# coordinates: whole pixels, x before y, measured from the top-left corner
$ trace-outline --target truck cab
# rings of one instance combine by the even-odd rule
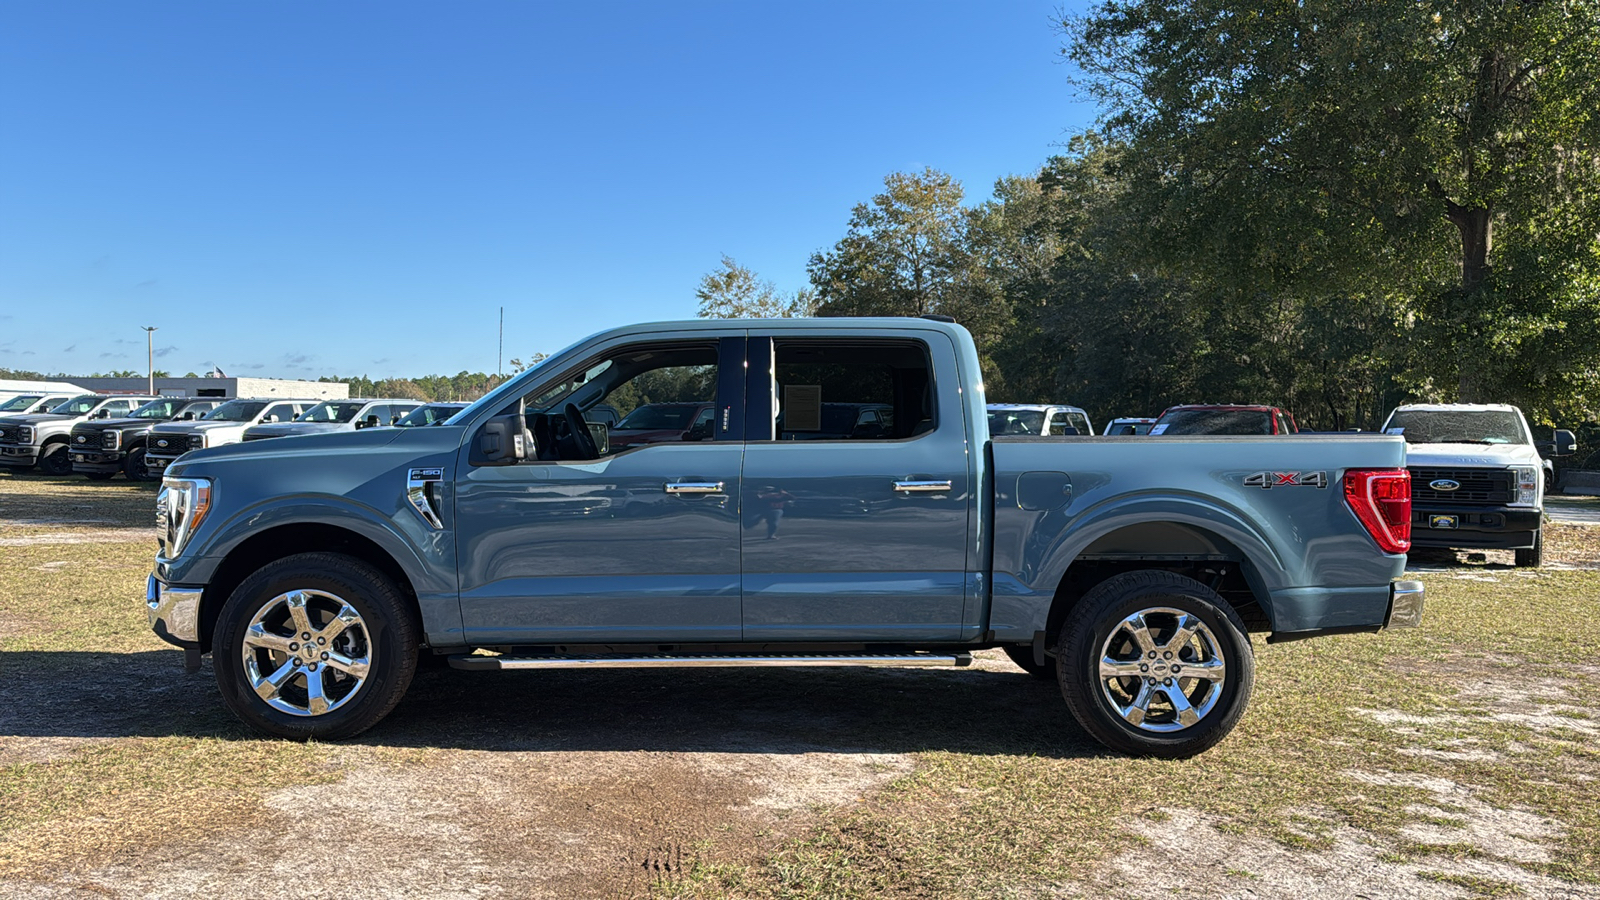
[[[1542,562],[1542,521],[1545,490],[1552,480],[1553,465],[1542,457],[1520,408],[1502,404],[1419,404],[1397,407],[1382,426],[1385,433],[1404,437],[1408,447],[1407,464],[1412,484],[1413,514],[1412,532],[1415,546],[1450,549],[1512,549],[1517,566],[1539,566]],[[1577,445],[1571,431],[1557,430],[1549,455],[1569,455]]]

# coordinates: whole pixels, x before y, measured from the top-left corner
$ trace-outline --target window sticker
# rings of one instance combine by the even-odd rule
[[[1393,427],[1386,429],[1385,433],[1389,435],[1403,435],[1405,431],[1405,427]]]
[[[1153,426],[1149,433],[1151,435],[1163,435],[1169,426],[1169,423],[1164,423]]]
[[[821,385],[785,385],[784,389],[783,408],[785,431],[805,431],[814,432],[822,430]]]

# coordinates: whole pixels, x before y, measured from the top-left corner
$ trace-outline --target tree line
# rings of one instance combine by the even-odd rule
[[[992,401],[1072,403],[1106,415],[1153,415],[1172,402],[1260,402],[1292,409],[1307,429],[1375,428],[1390,407],[1406,401],[1510,402],[1541,422],[1581,423],[1600,408],[1600,2],[1243,3],[1211,0],[1179,5],[1110,0],[1085,17],[1062,19],[1063,52],[1084,74],[1079,84],[1102,103],[1103,119],[1030,174],[1000,177],[988,198],[968,204],[962,184],[938,170],[891,173],[882,192],[852,209],[843,238],[809,257],[807,289],[788,297],[727,256],[699,285],[700,315],[951,315],[976,337]]]

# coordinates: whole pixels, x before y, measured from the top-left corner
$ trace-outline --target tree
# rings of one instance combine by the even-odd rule
[[[548,358],[547,354],[540,352],[536,352],[529,356],[526,362],[518,358],[513,358],[509,362],[512,368],[512,375],[517,374],[538,365]]]
[[[815,304],[813,292],[804,288],[792,295],[784,295],[772,282],[761,280],[750,270],[724,253],[718,269],[703,276],[695,293],[700,304],[698,314],[702,318],[772,318],[809,316],[814,313]]]
[[[1106,127],[1129,148],[1128,176],[1142,187],[1137,207],[1150,228],[1142,243],[1166,261],[1229,286],[1240,296],[1275,302],[1353,297],[1405,326],[1413,343],[1426,345],[1405,377],[1417,390],[1470,401],[1492,397],[1560,404],[1559,390],[1520,395],[1527,370],[1577,371],[1580,383],[1593,383],[1598,365],[1595,223],[1600,216],[1600,53],[1600,0],[1428,0],[1408,4],[1321,0],[1287,4],[1217,0],[1180,4],[1109,0],[1085,17],[1066,21],[1069,54],[1088,74],[1090,88],[1107,106]]]
[[[960,253],[965,221],[962,185],[948,174],[927,167],[922,173],[892,173],[884,179],[885,191],[853,209],[846,234],[830,251],[814,253],[807,267],[822,315],[925,315],[944,311],[961,279],[964,262]]]

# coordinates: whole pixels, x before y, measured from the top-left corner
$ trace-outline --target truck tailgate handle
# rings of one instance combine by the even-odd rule
[[[723,482],[699,482],[683,481],[681,482],[668,482],[664,484],[664,491],[669,494],[714,494],[723,493]]]
[[[898,492],[949,492],[952,488],[952,482],[948,480],[896,480],[894,484],[894,490]]]

